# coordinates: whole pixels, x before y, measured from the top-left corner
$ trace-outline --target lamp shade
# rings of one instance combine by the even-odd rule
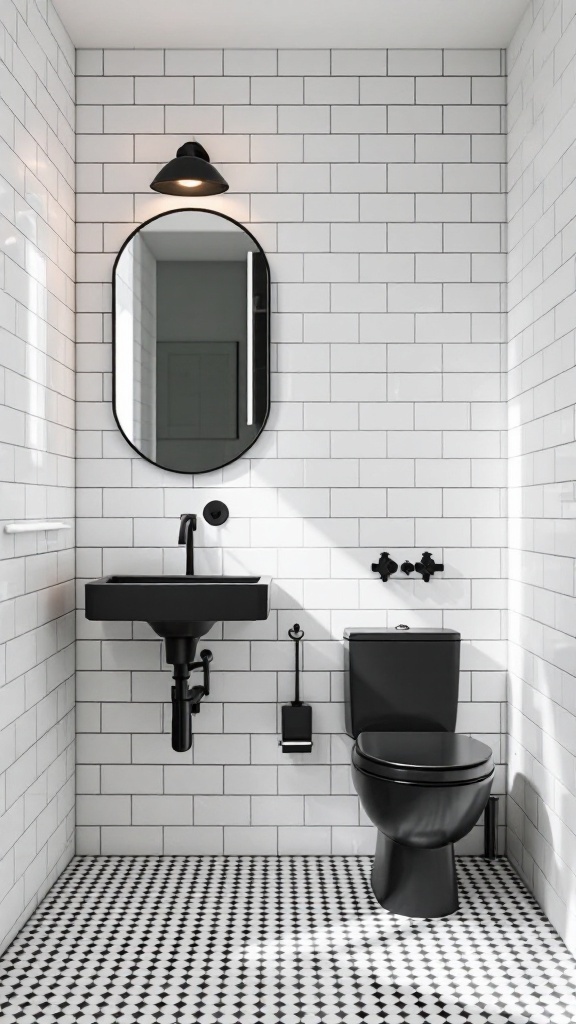
[[[153,180],[150,187],[154,190],[164,194],[190,197],[215,195],[227,191],[229,186],[223,177],[210,162],[208,154],[200,143],[193,141],[184,144],[178,149],[176,157],[167,163]]]

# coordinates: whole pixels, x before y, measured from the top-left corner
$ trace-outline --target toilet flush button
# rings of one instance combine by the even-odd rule
[[[397,630],[409,630],[410,627],[406,624],[399,624],[395,627],[396,629]]]

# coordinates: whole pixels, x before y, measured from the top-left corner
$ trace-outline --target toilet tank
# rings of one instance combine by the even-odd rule
[[[454,732],[457,712],[460,651],[460,632],[448,629],[398,629],[394,628],[364,629],[349,628],[344,631],[345,649],[345,718],[347,735],[355,738],[363,731],[433,731]]]

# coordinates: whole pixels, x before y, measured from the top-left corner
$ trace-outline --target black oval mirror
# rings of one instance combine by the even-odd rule
[[[251,447],[264,427],[269,412],[269,362],[270,278],[268,261],[259,243],[244,227],[227,216],[206,210],[184,209],[161,214],[142,224],[124,243],[115,261],[113,275],[113,410],[118,426],[131,446],[150,462],[169,470],[191,474],[215,470],[239,458]]]

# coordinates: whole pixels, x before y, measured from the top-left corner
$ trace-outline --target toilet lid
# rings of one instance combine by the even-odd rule
[[[367,772],[398,781],[421,782],[438,785],[480,780],[493,772],[492,750],[486,744],[466,735],[442,732],[363,732],[358,735],[354,751],[356,765]]]

